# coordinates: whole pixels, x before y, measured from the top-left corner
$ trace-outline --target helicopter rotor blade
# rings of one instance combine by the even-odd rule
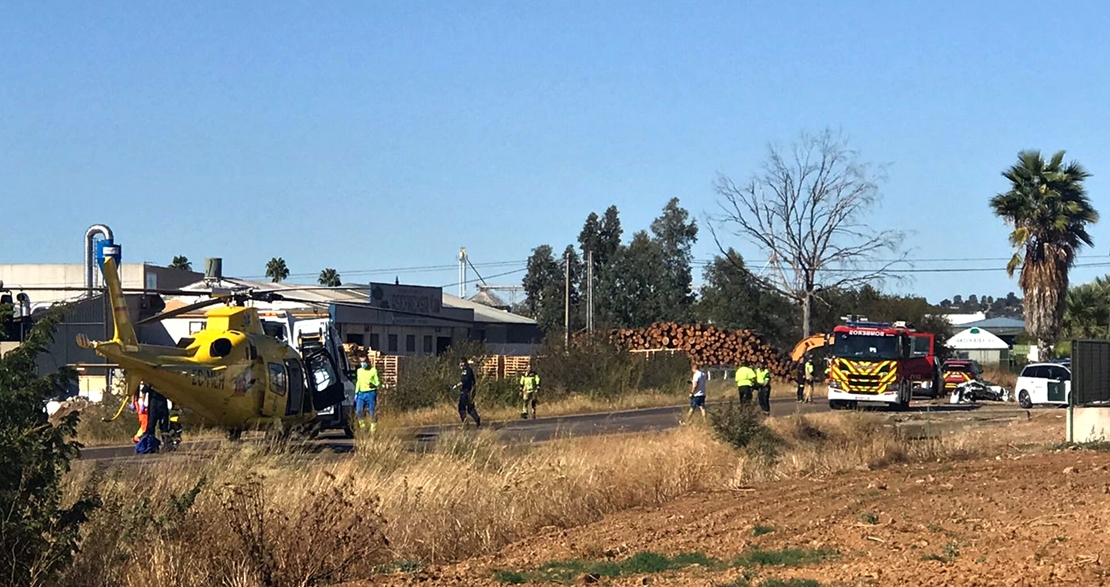
[[[135,322],[135,326],[142,326],[157,322],[192,312],[196,310],[226,302],[229,298],[225,296],[215,297],[160,313],[149,318]]]

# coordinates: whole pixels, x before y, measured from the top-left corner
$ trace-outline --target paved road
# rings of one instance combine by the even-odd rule
[[[563,437],[644,432],[674,428],[688,409],[684,406],[674,406],[605,413],[588,414],[491,423],[486,424],[506,441],[516,443],[541,442]],[[426,427],[403,432],[402,435],[411,438],[414,450],[426,449],[445,433],[460,430],[457,425]],[[789,398],[772,399],[772,415],[778,416],[796,413],[829,412],[827,401],[819,400],[811,404],[800,404]],[[127,460],[150,457],[136,455],[132,446],[86,448],[81,451],[81,458],[87,460]],[[981,410],[1003,414],[1020,409],[1014,404],[970,406],[933,403],[927,409],[936,414],[967,413]],[[306,446],[306,451],[324,454],[344,454],[354,450],[353,440],[325,435]],[[216,441],[200,441],[182,444],[179,454],[215,449],[220,443]],[[913,419],[927,410],[925,403],[913,405],[908,411],[896,413],[899,418]]]

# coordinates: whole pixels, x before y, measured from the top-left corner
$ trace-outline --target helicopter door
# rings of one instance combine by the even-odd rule
[[[304,413],[309,410],[307,409],[308,398],[305,393],[305,379],[302,367],[299,361],[291,360],[286,362],[286,366],[288,373],[288,386],[289,392],[288,401],[286,407],[286,416],[292,416]]]
[[[305,365],[310,375],[307,379],[309,384],[312,388],[312,405],[318,410],[341,403],[345,396],[344,387],[335,363],[325,347],[319,347],[305,353]]]

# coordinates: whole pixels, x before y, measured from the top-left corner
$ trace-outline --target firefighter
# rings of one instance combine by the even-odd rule
[[[746,364],[742,364],[736,369],[735,380],[738,390],[739,400],[741,404],[750,404],[752,400],[752,392],[756,377],[755,371]]]
[[[362,357],[356,375],[356,393],[355,416],[358,421],[358,425],[361,429],[366,427],[365,415],[369,415],[371,433],[375,432],[377,423],[376,410],[377,391],[380,385],[380,378],[375,365],[371,364],[368,357]]]
[[[527,419],[530,411],[532,419],[536,419],[536,395],[539,391],[540,387],[540,378],[535,372],[534,368],[530,367],[527,373],[521,377],[520,382],[522,397],[522,406],[521,419]]]
[[[769,370],[763,365],[759,365],[755,370],[755,383],[757,391],[757,395],[759,406],[765,415],[770,415],[770,377]]]
[[[467,416],[469,415],[474,421],[476,426],[480,428],[481,423],[480,416],[477,411],[474,402],[474,396],[476,381],[474,374],[465,357],[462,357],[459,362],[460,374],[460,382],[454,386],[459,389],[458,407],[461,423],[465,426]]]

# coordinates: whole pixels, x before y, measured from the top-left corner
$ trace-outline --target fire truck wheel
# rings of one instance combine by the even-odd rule
[[[841,400],[830,400],[829,403],[830,410],[840,410],[848,408],[848,402]]]
[[[891,406],[895,409],[901,411],[908,409],[910,402],[911,390],[907,381],[904,381],[900,384],[899,389],[898,398],[896,403]]]

